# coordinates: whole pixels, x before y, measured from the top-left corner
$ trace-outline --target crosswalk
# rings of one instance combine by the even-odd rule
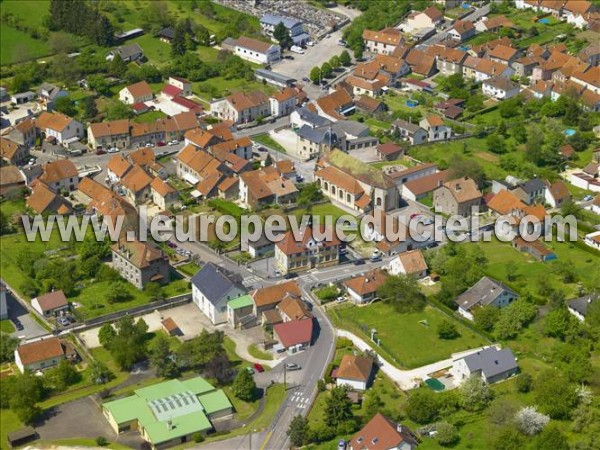
[[[303,281],[304,282],[313,282],[318,280],[318,279],[314,274],[310,273],[306,273],[299,276],[299,279]]]
[[[290,399],[290,402],[295,404],[296,408],[302,409],[306,408],[309,406],[310,398],[303,396],[303,394],[299,393],[294,393]]]
[[[243,284],[246,286],[251,286],[261,282],[263,280],[257,276],[248,276],[250,277],[245,277],[243,280]]]

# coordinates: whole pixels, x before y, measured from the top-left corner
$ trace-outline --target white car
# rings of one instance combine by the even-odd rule
[[[147,143],[145,146],[148,148],[151,148],[155,146],[151,143]]]
[[[110,148],[106,151],[109,153],[115,153],[119,152],[119,149],[116,147],[112,147],[114,148]]]
[[[180,142],[176,140],[171,140],[173,141],[168,142],[168,145],[176,145]]]

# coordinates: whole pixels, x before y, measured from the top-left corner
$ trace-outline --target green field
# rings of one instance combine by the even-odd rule
[[[276,141],[267,133],[257,134],[259,135],[252,136],[252,140],[268,147],[279,152],[283,153],[287,153],[284,147],[282,146]]]
[[[0,33],[1,37],[0,54],[0,64],[3,65],[27,61],[32,59],[36,59],[48,55],[48,44],[40,39],[34,39],[28,34],[24,32],[3,24]]]
[[[9,319],[5,319],[0,321],[0,331],[3,333],[8,333],[8,334],[12,333],[16,330],[15,329],[12,323]]]
[[[157,111],[151,111],[141,114],[138,116],[134,118],[134,121],[138,123],[147,123],[154,122],[159,119],[162,119],[167,117],[167,115],[161,111],[155,110]]]
[[[358,323],[367,330],[375,328],[382,343],[383,350],[395,358],[396,365],[407,368],[415,368],[448,358],[454,353],[478,347],[487,344],[486,340],[472,331],[433,307],[426,307],[422,312],[407,314],[399,314],[389,305],[382,302],[378,302],[364,307],[359,307],[352,305],[345,305],[330,309],[329,312],[337,327],[347,328],[351,331],[360,333],[365,340],[370,341],[370,337],[358,327]],[[446,319],[455,323],[461,336],[453,340],[442,340],[437,337],[437,326]],[[428,325],[421,322],[426,320]]]

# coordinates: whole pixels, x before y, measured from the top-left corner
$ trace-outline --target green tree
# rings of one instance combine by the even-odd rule
[[[11,378],[10,385],[10,394],[9,403],[10,409],[15,412],[20,421],[26,424],[30,424],[42,412],[37,404],[42,398],[44,394],[43,381],[41,377],[37,377],[29,371]]]
[[[339,56],[335,55],[329,60],[329,63],[333,69],[337,69],[337,68],[341,67],[342,64]]]
[[[492,437],[489,448],[492,450],[520,450],[524,449],[525,439],[523,435],[511,425],[509,425],[501,429],[498,433],[491,435]]]
[[[287,435],[289,436],[291,444],[295,447],[301,447],[307,443],[308,441],[309,426],[308,419],[300,415],[296,415],[292,420],[289,427],[287,431]]]
[[[459,438],[457,430],[455,426],[447,422],[440,422],[436,424],[436,432],[435,437],[438,442],[441,446],[451,446],[457,442]]]
[[[352,404],[350,400],[347,396],[347,388],[343,386],[334,388],[330,391],[330,395],[326,398],[325,413],[325,424],[333,430],[335,430],[346,422],[354,420],[352,409]]]
[[[372,417],[379,412],[384,410],[385,406],[385,403],[380,396],[377,391],[371,390],[367,392],[367,393],[363,401],[363,406],[365,414],[365,417]]]
[[[293,41],[289,34],[289,33],[283,22],[280,22],[274,29],[273,33],[273,37],[277,40],[279,44],[282,49],[289,49],[293,45]]]
[[[90,96],[91,97],[86,97],[82,100],[81,105],[82,112],[84,118],[90,119],[96,117],[98,113],[98,108],[97,110],[96,102],[94,98]]]
[[[144,320],[140,318],[136,323],[131,315],[127,315],[118,320],[115,325],[116,329],[116,334],[110,343],[108,348],[113,358],[121,370],[128,370],[137,362],[146,358],[147,352],[147,334],[148,326]]]
[[[486,331],[490,331],[493,330],[494,326],[498,319],[500,315],[500,309],[496,307],[492,306],[484,306],[477,308],[473,311],[474,321],[479,327]]]
[[[393,306],[396,311],[402,313],[421,311],[425,307],[426,303],[425,296],[421,291],[416,279],[410,276],[398,275],[387,277],[378,292],[381,299]]]
[[[301,187],[300,191],[297,198],[297,202],[298,206],[302,208],[306,208],[317,202],[323,198],[323,195],[318,184],[315,182],[309,183]]]
[[[312,83],[317,84],[320,82],[321,78],[321,69],[318,67],[313,67],[310,72],[309,77]]]
[[[570,448],[566,437],[555,424],[551,424],[545,428],[537,437],[535,441],[535,448],[538,450],[548,450],[563,449]]]
[[[333,69],[329,63],[327,62],[325,62],[321,67],[321,73],[323,78],[327,78],[331,77],[333,73]]]
[[[49,369],[45,375],[50,381],[56,391],[64,391],[71,385],[76,383],[81,380],[81,376],[69,361],[64,360],[59,363],[59,366]]]
[[[542,412],[549,415],[552,419],[568,419],[578,400],[575,389],[561,373],[555,370],[547,370],[538,376],[535,383],[535,399]]]
[[[88,366],[89,370],[89,377],[91,382],[95,384],[103,384],[109,381],[114,378],[113,374],[108,368],[105,364],[100,361],[96,360],[91,360]]]
[[[99,342],[103,347],[109,350],[114,340],[117,335],[117,333],[115,329],[111,323],[105,323],[100,329],[98,334]]]
[[[494,153],[499,154],[503,154],[507,152],[505,141],[503,137],[498,133],[487,135],[486,142],[489,150]]]
[[[460,385],[461,404],[467,411],[478,411],[482,410],[489,405],[493,398],[493,393],[487,384],[479,376],[473,375]]]
[[[235,378],[231,388],[234,395],[238,398],[244,401],[250,402],[254,400],[256,396],[256,384],[252,375],[248,369],[242,368],[238,373]]]
[[[131,295],[128,290],[126,282],[122,281],[115,281],[109,285],[106,294],[107,301],[110,303],[115,303],[125,301],[131,298]]]
[[[341,64],[346,67],[350,65],[352,61],[350,55],[347,50],[344,50],[339,56]]]
[[[145,285],[144,290],[148,296],[151,301],[155,301],[164,299],[164,295],[161,287],[159,283],[154,282],[150,282]]]
[[[74,103],[68,95],[66,96],[60,96],[54,100],[54,110],[69,116],[73,116],[77,114],[77,110]]]
[[[157,375],[166,378],[171,378],[171,375],[177,374],[176,367],[173,367],[172,354],[168,338],[163,334],[159,332],[149,345],[148,354],[149,352],[149,359],[152,365],[156,367]]]
[[[454,339],[460,336],[460,334],[457,329],[456,325],[446,320],[444,320],[438,325],[437,330],[438,337],[441,339],[450,340]]]
[[[433,422],[438,417],[440,404],[434,393],[429,390],[421,390],[413,393],[409,396],[408,403],[406,410],[408,417],[412,420],[420,424],[424,424]]]
[[[103,109],[105,116],[106,120],[110,121],[124,119],[132,118],[134,115],[133,111],[131,107],[117,100],[112,100],[107,102]]]
[[[119,54],[116,54],[110,62],[108,68],[108,73],[118,78],[123,77],[127,70],[127,64],[122,58]]]
[[[171,56],[176,57],[184,55],[186,51],[186,31],[184,22],[179,22],[174,29],[174,33],[173,38],[171,44]]]
[[[110,93],[110,87],[108,82],[105,76],[97,74],[91,75],[87,78],[87,82],[90,89],[96,92],[97,94],[105,96]]]
[[[453,179],[467,177],[473,179],[481,188],[484,184],[486,179],[484,170],[479,163],[472,159],[462,158],[464,157],[456,156],[450,161],[449,168]]]
[[[530,374],[525,373],[521,373],[517,378],[516,384],[517,390],[518,392],[525,393],[529,392],[532,388],[533,383],[533,379]]]
[[[563,306],[553,310],[544,317],[544,333],[548,336],[564,340],[571,330],[577,326],[576,319],[571,315],[563,303]]]
[[[14,351],[19,343],[19,339],[13,337],[8,334],[0,333],[0,363],[5,363],[9,362],[14,361]]]
[[[13,228],[8,216],[2,211],[0,211],[0,235],[10,234],[13,230]]]
[[[527,138],[527,130],[524,125],[522,121],[518,121],[518,122],[514,124],[511,128],[511,133],[517,143],[521,144],[526,142]]]

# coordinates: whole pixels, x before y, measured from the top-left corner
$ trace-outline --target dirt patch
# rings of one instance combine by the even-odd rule
[[[492,154],[488,152],[479,152],[474,155],[481,159],[486,161],[495,163],[499,161],[499,158],[495,155]]]

